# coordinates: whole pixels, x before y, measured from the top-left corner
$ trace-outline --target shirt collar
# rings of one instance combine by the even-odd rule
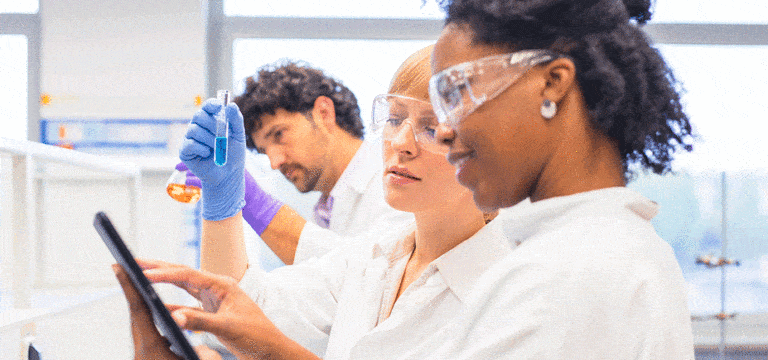
[[[482,228],[475,234],[438,258],[433,263],[450,289],[456,294],[460,301],[464,302],[470,294],[477,280],[488,268],[511,252],[513,247],[506,239],[500,222],[494,220]]]
[[[408,255],[412,252],[415,247],[415,238],[412,236],[416,229],[416,224],[413,222],[399,231],[394,233],[392,237],[382,238],[383,240],[378,242],[373,245],[371,255],[372,259],[383,257],[388,263],[393,263],[403,256]]]
[[[477,279],[496,262],[510,253],[514,247],[507,239],[503,230],[503,223],[494,219],[472,236],[438,258],[425,268],[424,273],[438,271],[451,291],[463,302],[468,298]],[[405,256],[410,256],[415,246],[413,232],[417,229],[414,222],[388,241],[374,244],[371,255],[373,259],[378,258],[391,265]],[[504,209],[500,211],[499,218],[508,211]]]
[[[351,160],[343,172],[336,184],[330,192],[330,196],[336,197],[341,192],[350,189],[360,194],[365,192],[369,184],[377,176],[381,176],[383,165],[381,153],[381,142],[367,139],[362,142],[360,147]]]
[[[564,196],[550,198],[533,203],[526,201],[507,209],[493,221],[498,221],[512,246],[517,245],[534,234],[560,226],[563,220],[568,218],[567,214],[603,213],[607,216],[613,216],[619,211],[629,210],[638,216],[648,221],[658,213],[659,205],[633,190],[623,187],[612,187]]]

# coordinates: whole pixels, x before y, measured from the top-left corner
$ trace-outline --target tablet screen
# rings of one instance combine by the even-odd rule
[[[127,272],[131,281],[139,292],[152,313],[155,324],[161,333],[171,344],[171,350],[178,355],[188,360],[200,360],[179,327],[172,318],[170,313],[163,303],[146,277],[105,213],[99,211],[94,217],[94,226],[116,260]]]

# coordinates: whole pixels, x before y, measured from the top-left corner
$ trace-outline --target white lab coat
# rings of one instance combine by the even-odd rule
[[[500,216],[510,245],[518,244],[509,256],[493,265],[478,282],[463,312],[451,322],[404,356],[391,359],[455,359],[459,360],[504,359],[602,359],[678,360],[694,358],[691,322],[684,279],[671,247],[656,234],[649,220],[658,212],[658,205],[629,189],[618,187],[543,200]]]
[[[413,214],[392,209],[385,201],[383,186],[383,169],[382,146],[380,137],[373,137],[365,139],[340,177],[330,194],[334,199],[329,228],[325,229],[317,225],[311,220],[306,223],[300,236],[294,259],[294,265],[315,258],[319,258],[336,248],[346,248],[348,252],[368,249],[370,243],[381,239],[382,234],[396,235],[401,231],[410,227],[414,221]],[[312,349],[325,349],[328,334],[319,334],[305,336],[302,344]],[[205,335],[200,339],[192,339],[195,344],[201,341],[212,347],[223,350],[223,346],[213,336]],[[267,251],[262,242],[262,249],[257,252]],[[277,266],[270,265],[269,270]],[[246,236],[250,229],[246,229]],[[313,340],[316,336],[320,340]]]
[[[431,263],[423,272],[401,295],[395,305],[394,300],[401,283],[404,270],[415,244],[411,234],[416,228],[412,225],[398,232],[392,231],[382,233],[377,241],[336,249],[320,258],[313,258],[296,265],[279,268],[267,273],[256,268],[250,268],[239,284],[259,305],[264,312],[283,333],[325,359],[355,359],[388,358],[413,348],[441,328],[461,310],[463,301],[470,297],[476,281],[491,265],[512,251],[504,239],[500,226],[491,224]]]
[[[387,232],[398,231],[414,221],[413,214],[392,209],[385,201],[383,185],[383,171],[382,144],[380,138],[374,137],[365,140],[342,174],[330,193],[334,200],[328,229],[324,229],[312,222],[307,222],[301,234],[293,263],[298,263],[314,257],[319,257],[346,243],[358,243],[378,238],[382,231]]]
[[[626,188],[611,188],[524,204],[509,209],[467,241],[440,257],[402,294],[388,319],[382,321],[382,314],[388,310],[408,256],[403,246],[372,245],[365,250],[340,248],[322,258],[264,273],[252,268],[240,283],[282,331],[320,356],[325,351],[324,344],[329,333],[326,359],[413,359],[474,359],[693,359],[693,340],[683,277],[670,246],[657,236],[649,221],[657,212],[657,205]]]

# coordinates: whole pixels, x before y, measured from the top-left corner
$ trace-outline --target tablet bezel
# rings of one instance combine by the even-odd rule
[[[178,355],[188,360],[200,360],[196,353],[181,329],[173,319],[170,313],[155,291],[151,283],[147,278],[106,214],[102,212],[97,212],[94,218],[94,226],[116,260],[128,274],[131,281],[152,313],[155,325],[159,328],[160,332],[171,344],[171,349]]]

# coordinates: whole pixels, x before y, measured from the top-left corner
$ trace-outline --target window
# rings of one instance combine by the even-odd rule
[[[233,76],[235,93],[241,93],[244,89],[243,79],[254,74],[261,65],[284,59],[302,60],[339,80],[356,95],[364,124],[369,124],[371,113],[371,105],[374,97],[387,91],[392,76],[399,66],[406,58],[417,50],[433,43],[433,41],[417,40],[367,40],[333,39],[239,39],[234,42],[233,59]]]
[[[27,57],[28,51],[28,43],[25,35],[0,35],[0,98],[4,101],[3,110],[0,114],[0,125],[3,129],[3,137],[23,140],[27,140],[28,110],[28,61]]]
[[[768,7],[764,0],[735,0],[731,1],[713,0],[690,1],[686,0],[667,0],[654,2],[652,23],[678,23],[743,24],[768,24]]]
[[[660,236],[672,246],[687,283],[691,314],[701,319],[710,319],[717,313],[738,314],[736,318],[727,321],[727,331],[722,334],[730,345],[761,342],[758,328],[765,326],[760,317],[768,312],[768,210],[768,147],[762,139],[763,125],[768,108],[762,95],[767,89],[764,79],[768,76],[768,45],[707,45],[674,43],[657,46],[685,90],[682,102],[698,136],[693,153],[681,153],[673,164],[676,173],[665,176],[643,175],[628,185],[661,205],[660,213],[653,219],[653,224]],[[695,343],[700,344],[714,344],[720,341],[715,321],[696,321],[693,326]],[[697,258],[709,255],[739,260],[740,265],[723,268],[710,268],[697,262]]]
[[[228,16],[275,17],[337,18],[383,18],[416,19],[441,19],[445,17],[434,0],[384,0],[362,1],[355,0],[321,1],[305,0],[283,1],[224,0],[224,14]]]
[[[39,0],[15,0],[13,1],[3,1],[0,5],[0,14],[34,14],[38,13],[39,9]]]
[[[11,2],[5,1],[0,7],[0,94],[4,102],[3,111],[0,115],[0,123],[4,128],[2,137],[21,139],[38,139],[39,98],[40,36],[40,25],[39,4],[38,0],[20,0]]]
[[[682,82],[686,91],[683,97],[686,112],[700,137],[696,143],[694,152],[680,155],[676,163],[677,169],[727,171],[765,168],[768,163],[768,146],[762,133],[768,108],[764,95],[767,89],[765,83],[768,76],[768,46],[664,45],[659,48],[678,80]]]

